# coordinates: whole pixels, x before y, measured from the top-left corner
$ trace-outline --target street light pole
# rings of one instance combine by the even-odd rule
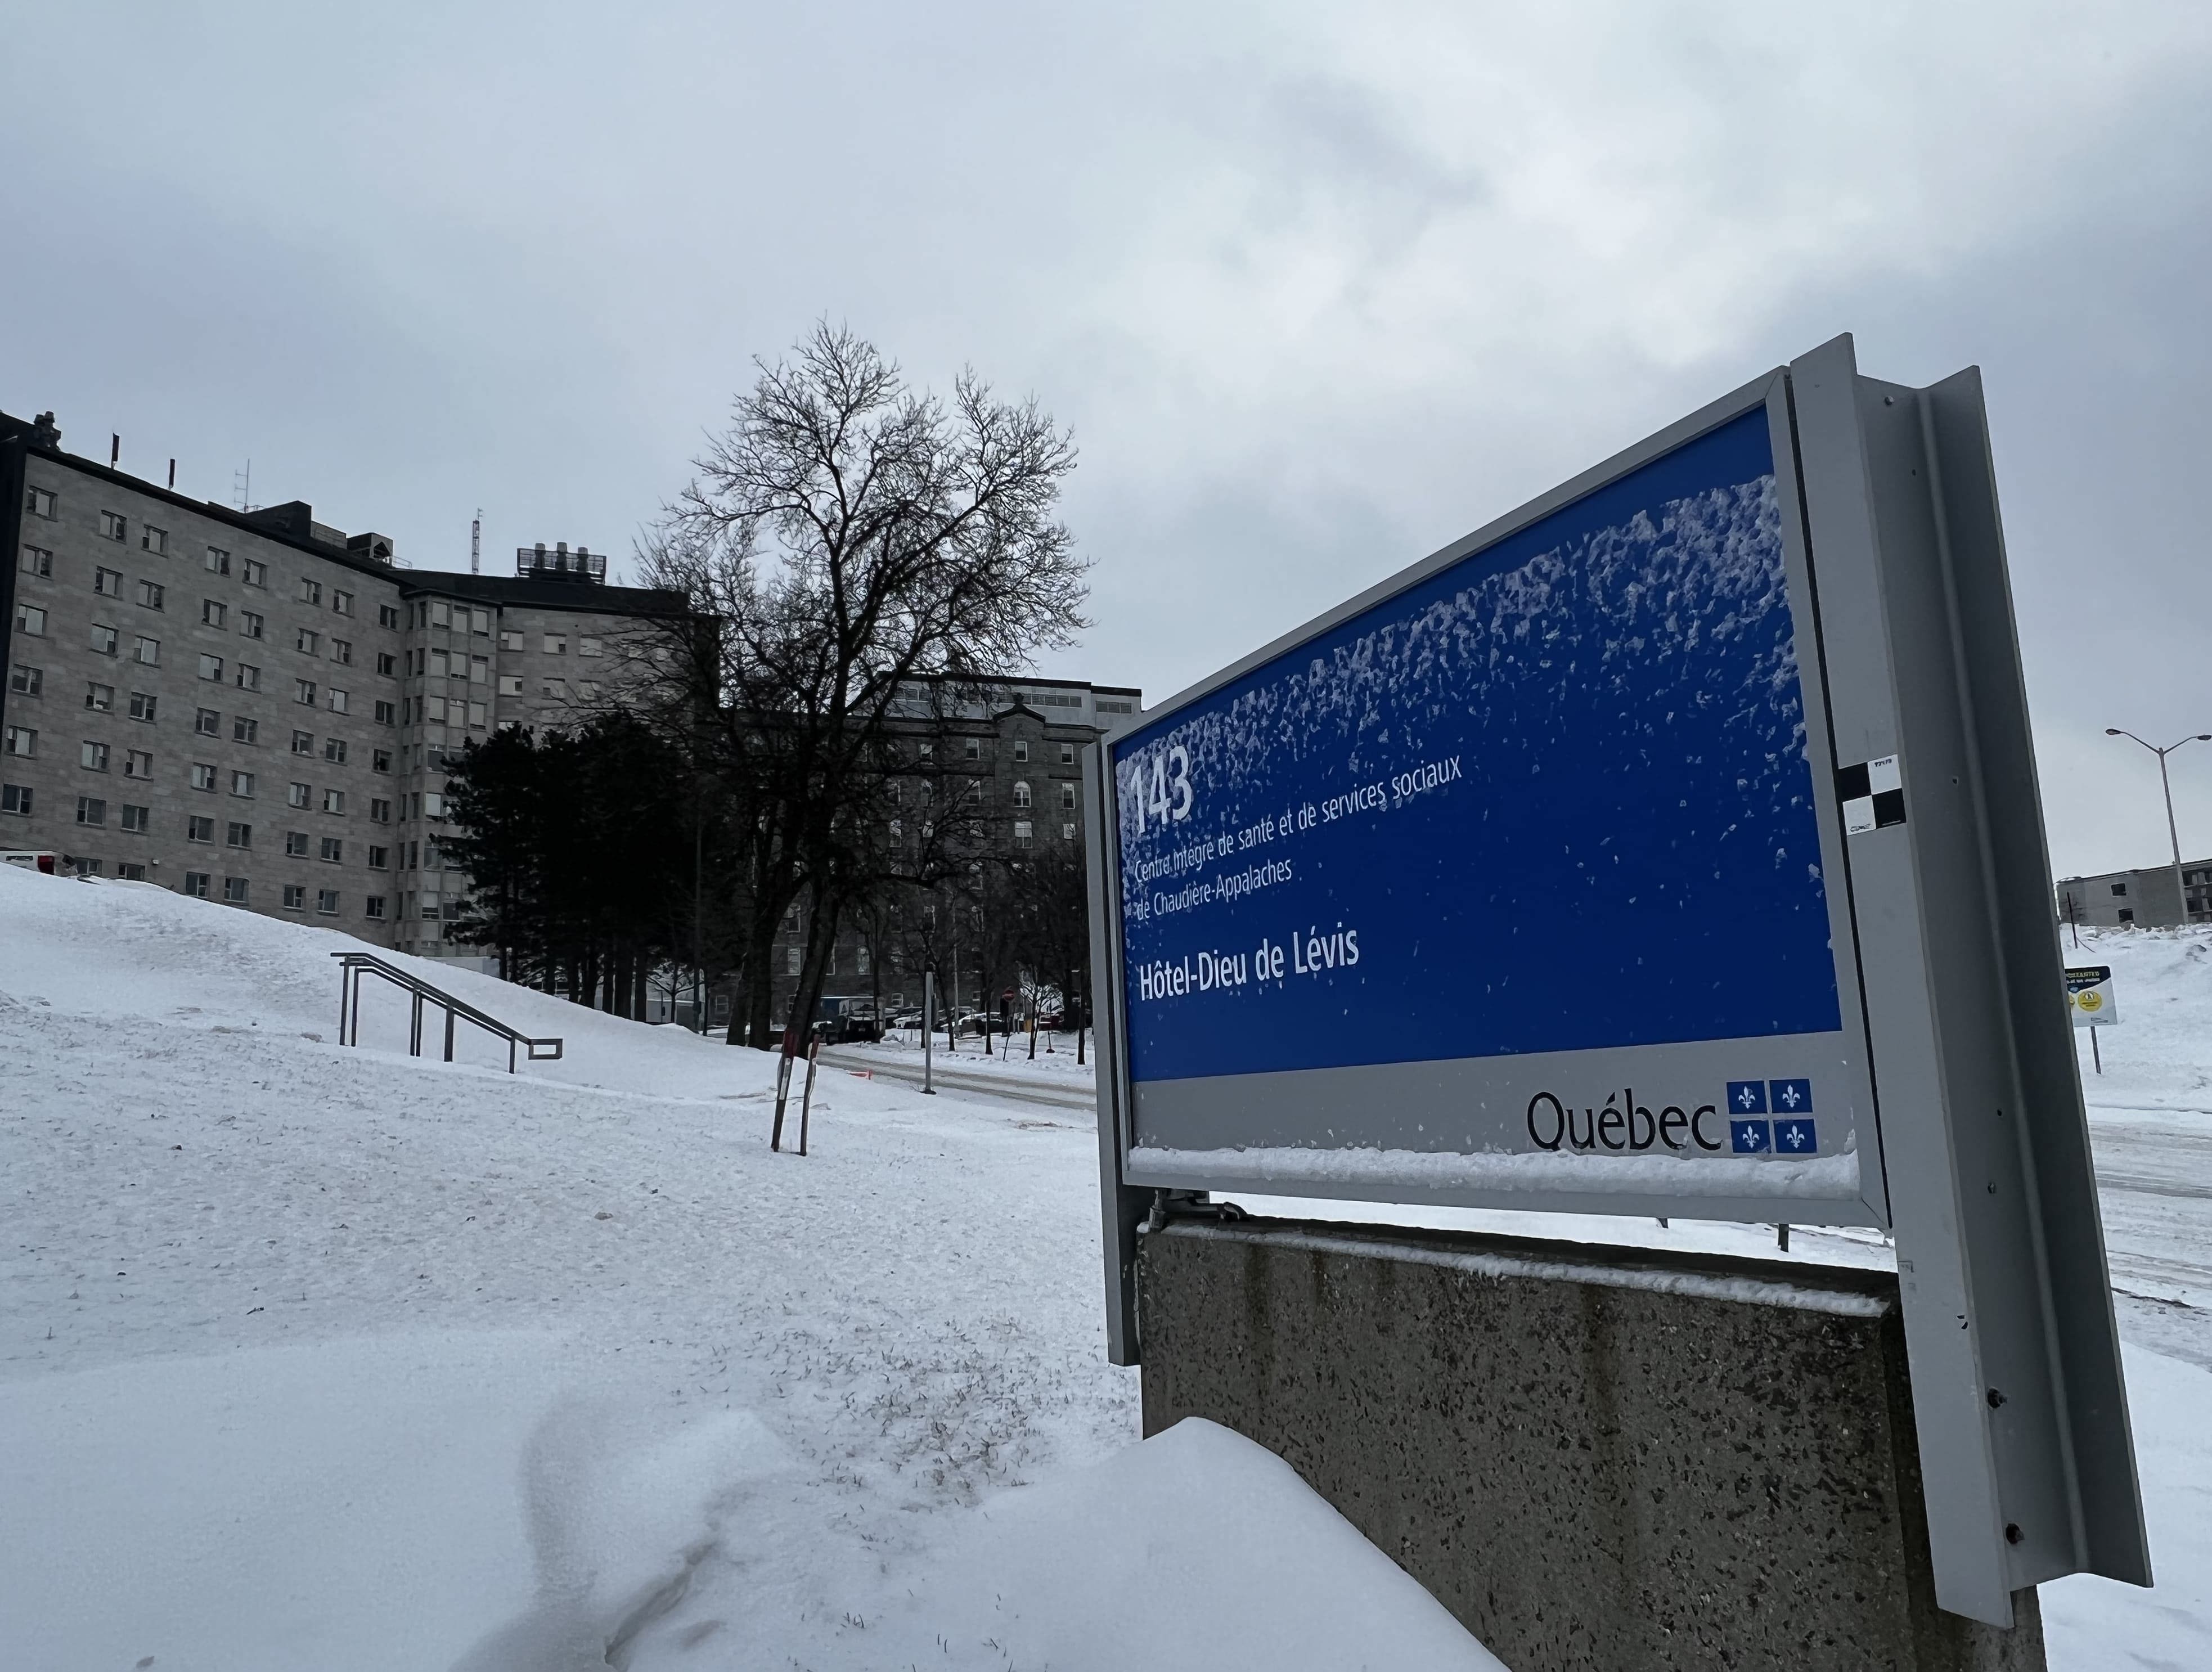
[[[2176,886],[2179,924],[2185,927],[2190,920],[2166,761],[2168,756],[2190,741],[2212,741],[2212,733],[2195,734],[2163,748],[2150,745],[2135,734],[2120,728],[2106,728],[2106,735],[2127,737],[2158,757],[2168,824],[2173,874]]]

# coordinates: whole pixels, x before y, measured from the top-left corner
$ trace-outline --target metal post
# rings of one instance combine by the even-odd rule
[[[933,1034],[935,1011],[934,972],[933,967],[925,970],[925,999],[923,1019],[923,1042],[925,1058],[925,1074],[921,1091],[924,1095],[935,1095],[932,1079],[933,1055]]]
[[[449,1064],[453,1061],[455,1037],[456,1012],[449,1003],[445,1026],[444,1051],[444,1061]]]
[[[420,1057],[421,1049],[423,999],[419,988],[410,988],[411,1004],[410,1055]]]
[[[2097,1037],[2098,1030],[2094,1024],[2087,1029],[2091,1035],[2093,1051],[2093,1062],[2096,1074],[2101,1075],[2101,1061]]]

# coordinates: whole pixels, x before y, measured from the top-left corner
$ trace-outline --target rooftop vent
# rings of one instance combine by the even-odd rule
[[[533,546],[517,549],[517,575],[524,578],[574,581],[597,585],[605,583],[605,561],[604,555],[589,553],[588,549],[580,545],[572,552],[564,542],[550,550],[541,542]]]

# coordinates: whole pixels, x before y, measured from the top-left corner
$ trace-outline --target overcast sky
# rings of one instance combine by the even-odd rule
[[[1092,631],[1043,671],[1168,693],[1779,362],[1850,330],[1869,374],[1918,384],[1978,362],[1988,388],[2055,863],[2063,872],[2160,861],[2167,848],[2154,761],[2104,726],[2166,740],[2212,727],[2212,553],[2197,491],[2212,471],[2212,6],[1471,3],[822,6],[489,4],[11,7],[0,75],[0,407],[57,412],[67,447],[97,457],[118,431],[125,468],[224,502],[249,458],[256,502],[307,498],[326,523],[389,533],[416,565],[465,568],[470,518],[482,506],[489,562],[538,538],[625,553],[751,372],[824,316],[852,325],[940,386],[963,362],[1073,425],[1083,453],[1066,513],[1096,566]],[[2212,744],[2174,760],[2185,849],[2212,854]]]

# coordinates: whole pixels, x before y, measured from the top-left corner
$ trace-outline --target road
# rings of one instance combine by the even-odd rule
[[[983,1096],[1013,1103],[1095,1113],[1095,1093],[1090,1085],[1076,1081],[1022,1076],[1018,1070],[965,1068],[960,1055],[938,1055],[931,1079],[936,1086],[969,1096]],[[844,1048],[825,1047],[819,1056],[823,1065],[850,1072],[870,1072],[878,1077],[919,1085],[923,1082],[923,1068],[918,1054],[912,1061]]]

